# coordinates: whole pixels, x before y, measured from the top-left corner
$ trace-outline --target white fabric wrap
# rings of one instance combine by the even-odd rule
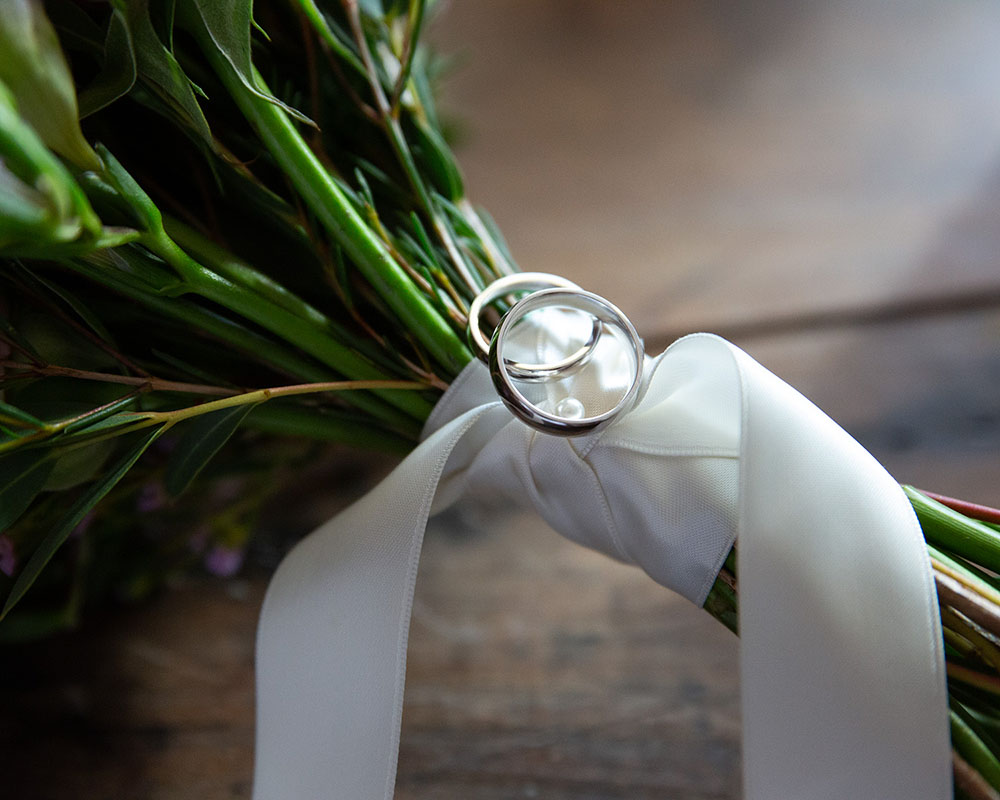
[[[425,440],[380,486],[302,541],[283,562],[271,583],[261,615],[257,648],[258,709],[255,800],[386,800],[393,797],[411,604],[423,534],[429,514],[464,495],[489,494],[535,509],[558,533],[641,568],[657,581],[701,605],[734,541],[738,538],[744,782],[746,800],[946,800],[951,797],[949,736],[941,635],[932,575],[918,524],[901,489],[866,451],[807,400],[734,346],[709,334],[686,337],[645,365],[643,393],[636,407],[598,435],[570,440],[532,431],[498,402],[484,367],[471,364],[442,398],[427,425]]]

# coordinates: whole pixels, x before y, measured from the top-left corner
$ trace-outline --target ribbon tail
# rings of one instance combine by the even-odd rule
[[[270,583],[259,621],[256,656],[257,706],[254,800],[392,800],[395,779],[409,623],[418,563],[424,532],[440,476],[453,449],[490,407],[471,410],[444,427],[417,448],[374,490],[301,541],[285,558]]]
[[[813,404],[734,347],[743,385],[742,477],[739,546],[741,666],[745,797],[749,800],[840,800],[857,797],[878,800],[941,800],[952,796],[946,689],[939,614],[931,569],[919,525],[901,488],[867,452]]]

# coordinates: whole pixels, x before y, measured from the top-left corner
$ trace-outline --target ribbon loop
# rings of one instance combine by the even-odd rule
[[[466,496],[499,497],[534,509],[565,537],[640,567],[658,581],[701,605],[732,543],[738,536],[745,791],[746,800],[946,800],[951,797],[950,754],[940,626],[928,559],[918,525],[899,486],[860,446],[810,403],[731,344],[711,335],[694,335],[678,341],[659,358],[646,361],[638,405],[601,432],[573,439],[552,437],[527,427],[498,402],[484,366],[471,364],[442,398],[427,424],[425,441],[371,494],[302,541],[275,575],[263,609],[258,638],[258,745],[254,796],[258,800],[388,800],[392,797],[400,722],[407,632],[420,547],[428,514]],[[583,371],[566,390],[583,396],[599,391],[615,370]]]

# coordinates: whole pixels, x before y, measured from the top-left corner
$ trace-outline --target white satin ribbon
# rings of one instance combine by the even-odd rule
[[[567,440],[531,431],[498,403],[484,367],[470,364],[442,398],[428,423],[425,441],[376,489],[302,541],[279,566],[262,609],[257,642],[257,739],[254,796],[257,800],[389,800],[394,790],[410,612],[422,540],[429,514],[464,495],[485,493],[535,508],[556,530],[574,541],[639,566],[658,582],[702,604],[732,543],[738,538],[743,718],[744,795],[747,800],[947,800],[951,795],[949,735],[940,627],[931,572],[918,523],[898,486],[870,455],[813,405],[730,343],[701,333],[681,340],[645,366],[643,395],[635,409],[597,436]],[[580,385],[575,390],[599,394],[601,386]]]

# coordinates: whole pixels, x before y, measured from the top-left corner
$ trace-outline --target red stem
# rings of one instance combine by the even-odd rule
[[[973,519],[996,524],[1000,524],[1000,510],[990,507],[957,499],[927,491],[919,490],[925,495],[947,507]]]

